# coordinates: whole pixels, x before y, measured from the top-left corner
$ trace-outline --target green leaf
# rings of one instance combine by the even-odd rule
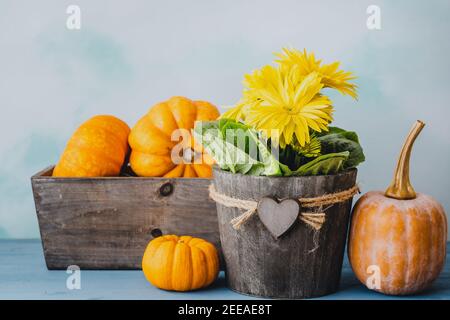
[[[194,129],[194,138],[203,145],[206,150],[214,159],[220,168],[224,170],[228,170],[234,173],[244,173],[250,170],[252,165],[257,164],[258,161],[249,157],[244,151],[236,147],[224,139],[218,125],[218,122],[213,121],[209,122],[202,122],[201,125],[196,125]],[[244,164],[246,165],[239,165]]]
[[[293,175],[293,173],[287,165],[280,163],[279,164],[280,168],[283,176],[289,176]]]
[[[348,159],[350,153],[347,151],[337,153],[331,153],[320,156],[309,162],[303,165],[293,172],[293,175],[299,176],[318,175],[322,175],[335,174],[342,170],[344,162]]]
[[[273,176],[278,176],[282,175],[282,171],[280,167],[280,162],[272,155],[271,150],[268,149],[267,145],[262,142],[255,130],[248,130],[248,133],[252,140],[251,141],[255,142],[258,152],[258,156],[260,160],[264,166],[264,170],[260,175]]]
[[[362,148],[359,143],[359,139],[356,133],[352,131],[347,131],[343,129],[335,127],[330,127],[328,133],[324,134],[322,133],[319,137],[320,143],[321,141],[322,154],[337,153],[345,151],[348,151],[349,153],[348,159],[344,162],[343,167],[344,169],[353,168],[365,161],[365,156]]]
[[[221,120],[197,123],[194,129],[194,138],[204,145],[206,151],[213,157],[221,169],[237,173],[252,175],[279,176],[304,175],[316,175],[335,174],[345,169],[354,167],[365,160],[364,154],[359,142],[357,133],[336,127],[330,127],[328,132],[316,133],[320,142],[322,155],[312,160],[299,154],[289,146],[280,152],[281,163],[271,152],[271,145],[267,146],[256,130],[242,123],[227,119],[219,119]]]
[[[220,168],[235,173],[254,175],[279,176],[283,174],[280,164],[260,138],[257,131],[248,126],[230,119],[222,119],[217,121],[202,122],[198,122],[194,129],[194,136],[197,141],[203,145],[205,149],[214,159]]]

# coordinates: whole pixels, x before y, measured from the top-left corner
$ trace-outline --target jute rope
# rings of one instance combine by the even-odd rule
[[[355,186],[343,191],[324,195],[316,197],[304,198],[297,198],[302,208],[317,208],[317,210],[309,212],[301,212],[299,216],[300,220],[311,227],[316,231],[320,230],[326,219],[325,211],[334,204],[343,202],[349,199],[359,192],[359,186],[356,184]],[[209,196],[216,202],[226,207],[245,210],[244,213],[232,219],[230,222],[233,228],[237,230],[256,213],[258,202],[253,200],[244,200],[230,197],[216,191],[214,186],[212,183],[209,187]],[[329,206],[324,209],[323,206]]]

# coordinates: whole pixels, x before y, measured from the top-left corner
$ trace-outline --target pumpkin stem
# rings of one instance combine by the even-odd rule
[[[151,230],[151,234],[153,238],[161,237],[163,235],[162,231],[158,228],[153,229]]]
[[[418,119],[410,131],[403,145],[397,164],[397,166],[394,173],[394,177],[390,185],[385,192],[385,196],[393,198],[403,200],[416,198],[416,194],[410,182],[409,175],[409,168],[411,152],[414,142],[421,131],[426,124]]]

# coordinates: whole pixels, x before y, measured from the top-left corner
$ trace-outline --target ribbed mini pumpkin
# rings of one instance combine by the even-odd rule
[[[127,124],[121,120],[111,115],[97,115],[83,123],[74,133],[69,140],[63,153],[53,171],[53,176],[58,177],[88,177],[115,176],[119,175],[128,151],[128,137],[130,130]]]
[[[219,260],[218,253],[214,245],[202,239],[188,236],[165,235],[153,239],[148,245],[143,256],[142,263],[142,269],[147,280],[155,286],[161,289],[175,291],[187,291],[199,289],[209,286],[217,277],[219,270]]]
[[[217,108],[209,102],[201,101],[193,101],[184,97],[175,96],[164,102],[154,105],[136,124],[132,129],[129,138],[129,143],[131,147],[130,164],[134,172],[139,176],[156,177],[210,177],[212,173],[211,165],[213,161],[194,140],[190,133],[196,121],[209,120],[215,120],[219,115]],[[183,129],[189,136],[183,135],[181,144],[176,136],[173,140],[172,135],[176,129]],[[171,156],[176,147],[182,152],[179,163],[174,163]]]
[[[436,200],[429,196],[421,193],[416,193],[410,183],[409,176],[409,160],[413,143],[417,136],[424,126],[423,122],[418,121],[411,131],[403,147],[392,184],[384,193],[380,191],[372,191],[363,195],[354,206],[349,237],[348,254],[352,268],[359,280],[366,285],[369,276],[372,280],[372,266],[379,268],[379,287],[369,284],[371,289],[390,295],[404,295],[416,293],[425,289],[437,278],[445,263],[447,232],[447,225],[446,216],[443,208]]]

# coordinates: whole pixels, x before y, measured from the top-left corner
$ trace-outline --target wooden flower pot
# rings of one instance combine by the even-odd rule
[[[240,293],[262,297],[279,298],[307,298],[321,296],[335,292],[339,285],[352,199],[325,208],[326,220],[318,232],[298,219],[284,235],[276,240],[262,223],[256,213],[236,231],[231,225],[229,220],[242,214],[242,210],[228,207],[217,203],[220,237],[225,263],[227,283],[231,289]],[[346,190],[355,185],[357,173],[356,168],[336,175],[297,177],[265,177],[234,174],[215,168],[213,173],[215,190],[220,193],[237,199],[249,199],[257,201],[263,197],[270,196],[281,199],[287,198],[314,197]]]

